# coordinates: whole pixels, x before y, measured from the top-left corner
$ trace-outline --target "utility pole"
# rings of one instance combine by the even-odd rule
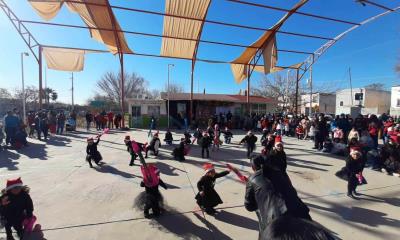
[[[72,71],[71,74],[71,85],[72,83],[71,93],[72,95],[71,94],[72,106],[72,112],[74,109],[74,76]]]
[[[311,65],[310,70],[310,107],[309,116],[313,115],[312,114],[313,102],[313,86],[312,71],[312,66],[314,65]]]
[[[23,115],[23,122],[25,125],[26,121],[26,95],[25,91],[24,76],[24,69],[23,58],[24,56],[28,56],[30,55],[26,52],[22,52],[24,53],[21,53],[21,68],[22,86],[22,93]]]
[[[349,66],[349,80],[350,84],[351,96],[351,104],[353,107],[353,93],[352,84],[351,73],[351,69]]]
[[[168,64],[168,70],[167,87],[167,116],[168,114],[167,119],[167,125],[169,129],[170,126],[170,67],[174,67],[174,64]]]

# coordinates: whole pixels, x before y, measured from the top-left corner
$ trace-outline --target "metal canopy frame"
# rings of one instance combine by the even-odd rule
[[[41,21],[20,20],[12,10],[8,6],[4,0],[0,0],[0,7],[22,38],[34,56],[38,63],[39,67],[39,107],[42,108],[43,93],[42,84],[42,47],[50,47],[83,50],[88,50],[101,53],[107,53],[110,51],[93,49],[43,45],[39,43],[24,24],[36,24],[82,29],[91,29],[113,31],[115,39],[117,43],[117,52],[119,57],[121,72],[121,81],[120,85],[121,101],[121,112],[125,113],[124,98],[125,100],[124,85],[124,54],[149,57],[191,60],[191,83],[190,106],[190,120],[193,120],[193,82],[195,65],[196,61],[210,63],[229,64],[232,62],[218,60],[206,59],[201,59],[197,58],[198,48],[200,43],[214,44],[232,47],[240,47],[244,48],[249,46],[239,44],[205,40],[201,39],[202,35],[202,31],[205,23],[258,31],[275,31],[270,29],[218,21],[207,19],[208,7],[205,19],[198,19],[153,11],[112,5],[107,0],[107,4],[91,3],[72,0],[64,0],[64,2],[93,5],[107,7],[109,12],[112,13],[113,9],[162,16],[201,21],[201,26],[199,34],[196,39],[191,39],[140,32],[117,30],[115,17],[112,18],[112,29],[100,28],[67,24],[45,22]],[[297,116],[298,110],[298,98],[299,82],[312,65],[332,46],[350,32],[376,19],[396,11],[400,9],[400,6],[393,9],[369,0],[358,0],[361,4],[377,7],[386,11],[369,18],[360,23],[298,11],[292,13],[299,15],[352,26],[347,30],[333,38],[324,36],[305,34],[278,30],[276,33],[300,37],[324,40],[329,40],[313,53],[305,51],[282,49],[278,49],[279,52],[310,55],[305,60],[300,68],[296,68],[296,89],[295,112]],[[122,53],[120,44],[119,33],[123,33],[150,37],[167,38],[196,41],[194,54],[192,58],[174,57],[142,53]],[[248,65],[247,90],[247,102],[248,110],[250,110],[250,84],[251,76],[260,59],[263,54],[262,47],[257,49],[256,55]],[[242,0],[226,0],[224,1],[241,5],[245,5],[277,11],[284,12],[288,12],[292,10],[288,9],[250,2]],[[55,2],[51,0],[35,0],[38,2]],[[285,68],[293,68],[291,67],[282,67]]]

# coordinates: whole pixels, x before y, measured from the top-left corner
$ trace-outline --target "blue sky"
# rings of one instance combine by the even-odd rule
[[[388,87],[400,83],[399,76],[395,73],[394,68],[400,57],[400,15],[398,12],[386,16],[349,34],[326,53],[314,66],[314,83],[318,86],[329,84],[339,87],[348,87],[347,70],[351,67],[354,87],[359,87],[374,82],[384,83]],[[190,91],[190,62],[182,60],[164,59],[134,56],[125,56],[125,71],[135,72],[148,80],[150,89],[162,89],[167,79],[167,64],[172,62],[175,66],[171,74],[171,81],[182,85],[186,91]],[[21,38],[2,11],[0,11],[0,87],[12,90],[21,87],[20,60],[20,52],[28,50]],[[229,2],[222,0],[213,0],[207,17],[208,19],[266,28],[272,26],[284,13]],[[85,61],[85,70],[75,74],[75,102],[83,103],[97,91],[95,83],[105,71],[119,71],[118,57],[111,54],[87,54]],[[212,64],[196,62],[194,90],[202,92],[204,87],[208,93],[236,93],[247,86],[244,84],[235,84],[228,64]],[[32,24],[26,24],[33,34],[41,44],[104,49],[103,45],[90,38],[88,30],[82,29],[59,28]],[[351,0],[310,0],[301,11],[357,22],[384,11],[374,7],[363,7]],[[333,37],[351,26],[298,15],[294,15],[281,29],[287,31]],[[250,44],[260,36],[263,32],[209,24],[205,24],[202,39],[207,40],[237,43],[246,45]],[[122,29],[126,30],[162,34],[163,17],[119,10],[114,10]],[[200,43],[198,58],[203,58],[228,61],[235,59],[242,52],[244,48],[230,47]],[[278,34],[278,48],[305,51],[314,51],[326,41]],[[70,73],[47,70],[47,85],[59,92],[59,101],[70,102]],[[141,53],[160,54],[161,39],[132,35],[126,35],[129,45],[133,51]],[[133,1],[111,0],[110,4],[156,11],[164,11],[164,0],[137,0]],[[42,21],[25,0],[5,0],[20,19]],[[25,77],[27,85],[38,85],[38,67],[33,55],[25,59]],[[52,22],[84,25],[78,15],[69,12],[65,6]],[[288,53],[280,53],[278,65],[287,66],[304,60],[306,56]],[[254,2],[289,8],[295,4],[298,0],[245,0]],[[400,5],[400,1],[386,0],[374,0],[389,7]],[[262,74],[253,74],[252,79],[254,87]]]

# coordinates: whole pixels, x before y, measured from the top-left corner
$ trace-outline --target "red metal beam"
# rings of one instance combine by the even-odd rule
[[[231,47],[254,48],[258,48],[256,47],[249,46],[238,44],[221,42],[215,41],[203,40],[199,39],[199,40],[192,38],[186,38],[170,36],[156,34],[152,34],[140,32],[131,31],[123,30],[117,30],[116,28],[116,31],[129,34],[145,36],[151,37],[166,38],[182,40],[197,41],[203,43],[219,45],[227,46]],[[103,28],[84,26],[68,24],[54,23],[38,21],[22,20],[21,21],[21,22],[30,24],[34,24],[54,26],[65,27],[69,28],[90,29],[109,31],[114,31],[111,29],[107,28]],[[300,51],[296,50],[278,49],[279,52],[293,53],[298,54],[307,54],[305,55],[313,54],[312,52]]]
[[[271,29],[265,28],[256,27],[244,25],[230,23],[218,21],[210,20],[205,20],[201,19],[170,14],[154,11],[132,8],[110,5],[111,9],[117,9],[126,11],[137,12],[161,16],[166,16],[185,19],[199,21],[203,21],[207,23],[220,25],[245,29],[263,31],[272,31]],[[278,31],[278,33],[286,34],[296,36],[302,37],[319,39],[328,40],[332,40],[332,38],[328,37],[313,35],[299,33],[283,31]],[[106,7],[107,5],[91,2],[83,2],[71,0],[64,0],[64,2],[83,4]],[[51,0],[36,0],[36,2],[54,2]]]

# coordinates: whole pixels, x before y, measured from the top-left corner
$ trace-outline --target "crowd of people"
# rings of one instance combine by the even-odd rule
[[[283,115],[273,115],[257,116],[245,129],[247,133],[244,138],[236,143],[246,145],[246,157],[250,159],[251,165],[254,172],[247,178],[228,163],[225,171],[217,172],[211,162],[203,165],[204,173],[197,183],[198,192],[195,197],[195,201],[202,211],[210,215],[217,214],[216,207],[224,201],[215,189],[216,180],[233,172],[239,177],[240,181],[246,184],[246,190],[244,198],[245,207],[248,211],[256,212],[259,222],[259,239],[317,239],[322,240],[334,238],[330,231],[312,219],[308,208],[299,197],[287,173],[287,159],[282,138],[295,137],[300,141],[310,140],[314,142],[314,150],[346,156],[346,165],[335,175],[347,180],[347,196],[357,199],[357,186],[366,183],[363,173],[365,167],[386,172],[395,176],[400,176],[399,152],[400,126],[396,119],[385,115],[378,117],[374,115],[365,116],[359,115],[354,119],[343,114],[332,118],[323,114],[319,114],[312,117],[302,116],[297,118]],[[123,139],[130,157],[129,166],[134,166],[137,159],[144,179],[140,185],[145,188],[143,210],[145,218],[158,217],[163,211],[162,204],[163,198],[158,186],[168,189],[167,185],[161,180],[160,171],[155,164],[145,163],[150,153],[158,157],[161,142],[159,131],[153,132],[153,124],[149,131],[150,143],[141,143],[128,136]],[[230,141],[234,136],[229,127],[230,121],[210,120],[207,129],[197,128],[192,135],[186,130],[171,153],[177,161],[185,161],[185,156],[189,155],[191,148],[197,143],[201,149],[201,158],[210,158],[210,148],[214,151],[219,151],[221,144],[235,144]],[[21,179],[11,179],[0,197],[0,215],[5,223],[7,236],[11,239],[11,227],[17,231],[19,237],[22,233],[24,221],[33,221],[33,203],[29,196],[29,188],[23,185]],[[98,147],[102,135],[108,132],[108,128],[119,127],[123,117],[104,111],[93,116],[90,112],[86,113],[87,127],[89,131],[91,123],[95,120],[97,130],[103,130],[102,134],[87,139],[86,160],[92,169],[94,162],[100,169],[104,163]],[[56,133],[63,133],[63,128],[57,125],[65,121],[65,117],[60,113],[56,114],[40,112],[34,115],[32,126],[39,139],[42,132],[46,140],[48,129],[56,129]],[[16,137],[10,131],[16,131],[22,124],[17,110],[8,113],[5,120],[7,139],[10,143]],[[167,129],[163,141],[168,145],[173,145],[174,137],[171,131]],[[260,155],[253,152],[259,140],[262,147]],[[47,129],[36,128],[46,124]],[[261,134],[260,140],[256,135]]]
[[[46,141],[52,135],[63,135],[65,131],[75,131],[77,126],[78,119],[78,115],[74,110],[66,114],[64,110],[46,110],[32,111],[28,112],[25,121],[23,121],[23,115],[16,107],[15,109],[8,111],[1,124],[0,125],[0,150],[2,147],[3,140],[6,147],[10,147],[15,149],[19,149],[25,146],[28,146],[28,142],[27,138],[36,138],[41,141]],[[89,111],[86,112],[84,117],[86,121],[86,128],[89,132],[92,127],[94,127],[98,130],[103,130],[106,128],[113,128],[117,129],[122,127],[123,116],[119,113],[114,114],[112,111],[107,112],[103,110],[94,114]]]

